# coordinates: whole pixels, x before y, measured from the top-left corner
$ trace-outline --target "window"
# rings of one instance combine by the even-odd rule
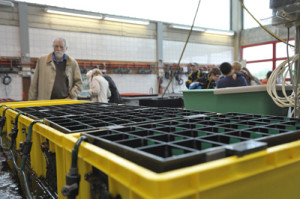
[[[268,59],[272,59],[273,55],[272,48],[273,50],[273,45],[271,44],[267,44],[265,45],[261,45],[245,48],[244,49],[243,53],[244,57],[247,61],[260,60]]]
[[[287,45],[284,43],[277,41],[272,41],[274,42],[270,42],[259,44],[250,45],[246,46],[242,46],[242,55],[241,59],[246,60],[247,64],[246,66],[250,71],[253,75],[260,79],[265,79],[267,72],[270,71],[274,70],[277,66],[285,60],[287,59]],[[289,47],[289,55],[290,57],[294,55],[295,53],[294,47]],[[293,45],[294,45],[295,41],[290,39],[289,43]],[[289,78],[289,76],[286,77]]]
[[[268,71],[272,71],[272,63],[271,61],[267,61],[267,62],[248,63],[247,64],[246,66],[253,76],[257,77],[259,79],[265,79],[266,77],[266,75]]]
[[[285,43],[279,42],[280,43],[276,43],[276,57],[279,58],[283,58],[287,57],[287,45]],[[290,57],[294,55],[295,54],[295,50],[294,48],[289,46],[289,55]],[[289,44],[294,45],[295,45],[295,41],[293,40],[289,42]]]
[[[272,16],[272,9],[269,8],[269,6],[270,0],[244,0],[244,4],[246,7],[251,13],[257,19],[264,25],[270,24],[270,21],[272,20],[266,20]],[[244,27],[242,28],[247,29],[256,27],[260,26],[259,25],[245,10],[243,10],[244,22]]]

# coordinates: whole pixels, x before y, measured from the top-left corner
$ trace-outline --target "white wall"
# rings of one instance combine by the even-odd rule
[[[45,29],[30,28],[29,32],[30,34],[30,57],[39,57],[43,54],[47,54],[53,50],[51,45],[54,39],[59,36],[63,37],[68,41],[69,48],[67,53],[77,59],[103,60],[120,61],[151,62],[156,62],[156,42],[154,39],[138,38],[127,37],[108,35],[102,35],[90,33],[71,32]],[[234,50],[233,46],[215,45],[192,43],[188,43],[188,44],[183,57],[180,63],[185,63],[196,62],[202,64],[219,64],[225,61],[233,61],[233,52]],[[185,43],[176,41],[163,41],[163,61],[167,63],[177,63],[179,59]]]
[[[109,35],[104,35],[89,33],[71,32],[54,30],[31,28],[29,29],[30,45],[30,57],[39,57],[43,54],[49,54],[52,50],[52,44],[53,40],[57,37],[62,37],[66,39],[68,43],[69,48],[67,53],[76,59],[99,60],[125,61],[144,62],[156,62],[156,41],[152,39],[125,37]]]
[[[11,78],[11,83],[7,85],[2,84],[4,75],[0,73],[0,98],[10,98],[16,100],[22,100],[22,77],[16,74],[9,74],[9,75]]]
[[[43,54],[49,54],[52,50],[52,42],[58,36],[63,37],[67,40],[69,47],[67,53],[77,59],[93,60],[114,61],[149,62],[156,62],[156,39],[108,35],[91,33],[77,32],[36,28],[29,28],[30,57],[35,58],[39,57]],[[232,46],[203,44],[197,43],[190,43],[188,44],[181,63],[185,63],[196,62],[200,64],[213,64],[217,65],[225,61],[232,61],[234,49]],[[110,74],[116,83],[121,93],[148,93],[153,92],[157,94],[158,90],[157,75],[153,74],[148,75],[144,74]],[[20,51],[19,28],[12,26],[0,25],[0,40],[1,44],[0,53],[0,57],[20,57]],[[171,41],[163,40],[163,54],[165,63],[177,63],[185,42]],[[186,89],[184,83],[187,79],[187,75],[180,75],[183,80],[183,84],[179,85],[174,79],[166,93],[177,93],[181,90]],[[19,88],[14,91],[10,89],[8,97],[15,99],[21,99],[20,89]],[[170,80],[164,78],[162,88],[165,89]],[[1,97],[7,97],[3,85],[1,85]],[[17,83],[20,88],[22,81],[16,81],[22,77],[18,77],[13,84]]]
[[[0,47],[1,45],[0,52],[0,57],[19,57],[21,56],[19,32],[19,28],[14,26],[12,26],[0,25]]]
[[[152,93],[153,89],[153,93],[157,93],[158,88],[157,79],[157,75],[155,74],[151,74],[147,75],[143,74],[109,74],[115,82],[120,93]]]
[[[192,43],[188,43],[186,49],[182,58],[181,63],[185,63],[196,62],[202,64],[214,64],[218,65],[225,61],[230,63],[233,59],[234,51],[234,47],[232,46],[212,45],[206,44]],[[163,44],[163,48],[164,62],[166,62],[177,63],[179,59],[185,43],[184,42],[170,41],[164,41]]]

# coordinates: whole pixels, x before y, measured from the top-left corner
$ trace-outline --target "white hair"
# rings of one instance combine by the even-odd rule
[[[68,47],[67,43],[65,39],[61,37],[59,37],[53,40],[53,46],[56,40],[58,40],[64,43],[64,47],[67,48],[68,48]]]

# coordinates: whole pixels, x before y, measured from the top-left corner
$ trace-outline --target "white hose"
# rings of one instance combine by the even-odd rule
[[[283,62],[272,72],[267,84],[267,91],[271,98],[273,99],[274,103],[280,107],[294,107],[295,105],[295,94],[294,89],[290,95],[287,95],[286,90],[286,86],[293,87],[294,88],[296,80],[295,68],[295,63],[298,59],[298,54],[297,54]],[[277,93],[276,85],[276,81],[279,76],[281,76],[282,80],[282,92],[283,96],[279,96]],[[285,80],[288,74],[290,75],[291,82],[293,82],[293,85],[286,82]],[[300,100],[300,88],[299,83],[297,87],[297,92],[296,92]],[[292,71],[291,75],[289,69],[288,60],[290,61],[291,71]]]

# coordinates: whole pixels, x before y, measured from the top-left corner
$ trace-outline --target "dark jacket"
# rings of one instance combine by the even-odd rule
[[[232,79],[234,78],[231,76],[224,76],[219,79],[216,84],[216,87],[219,88],[233,87],[246,86],[248,85],[246,81],[246,80],[243,75],[237,74],[236,79]]]
[[[190,84],[196,80],[200,78],[203,73],[203,71],[199,70],[195,71],[197,72],[193,72],[189,74],[188,79],[186,82],[186,87],[189,88]]]
[[[245,79],[248,85],[250,85],[250,79],[247,75],[247,74],[242,71],[238,71],[240,72],[236,72],[237,76],[243,76]]]
[[[112,103],[122,103],[122,99],[116,86],[114,82],[110,76],[106,74],[104,74],[103,77],[107,80],[109,84],[109,88],[111,92],[111,97],[107,98],[110,100],[107,102]]]
[[[200,77],[200,78],[195,81],[200,83],[199,84],[202,88],[203,89],[214,89],[216,86],[216,82],[214,80],[210,80],[210,78],[209,80],[210,74],[207,74]]]

